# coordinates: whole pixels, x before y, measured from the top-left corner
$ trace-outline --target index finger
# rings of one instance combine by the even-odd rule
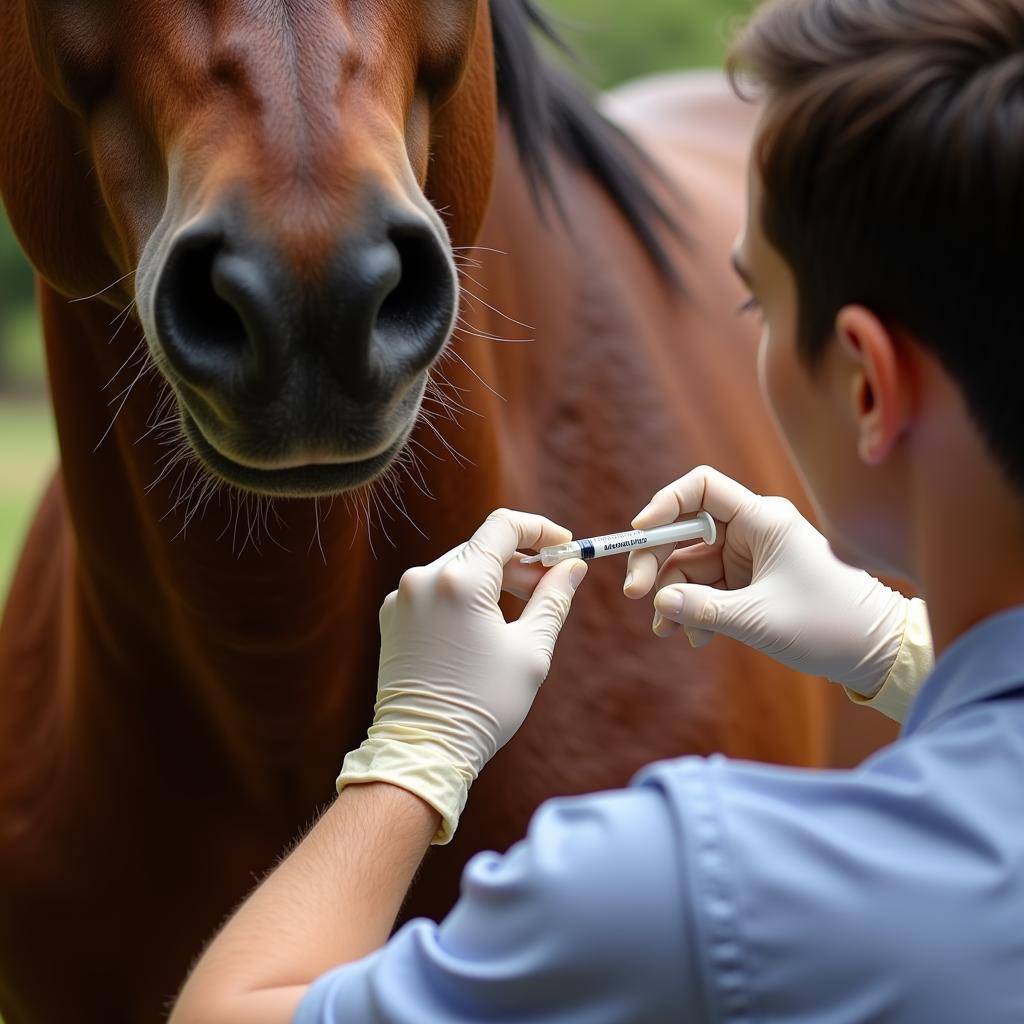
[[[757,499],[758,495],[711,467],[701,466],[656,493],[646,507],[634,518],[632,525],[637,529],[647,529],[675,522],[679,517],[704,510],[720,523],[729,524],[743,508]]]
[[[490,515],[472,536],[467,546],[491,554],[504,566],[520,549],[534,549],[566,543],[572,539],[571,531],[540,515],[503,509],[498,509]]]
[[[687,546],[667,545],[651,548],[640,548],[630,552],[627,564],[627,575],[623,589],[626,596],[634,599],[643,597],[647,594],[656,581],[666,563],[673,558],[683,557],[683,552],[694,552],[690,557],[696,556],[698,548],[702,555],[710,552],[720,563],[722,549],[725,543],[725,532],[719,528],[717,538],[714,545],[710,546],[697,542]]]

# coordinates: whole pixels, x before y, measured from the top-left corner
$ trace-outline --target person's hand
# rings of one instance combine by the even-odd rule
[[[572,598],[588,567],[581,561],[562,562],[548,570],[519,564],[518,551],[569,542],[572,533],[540,516],[502,510],[493,513],[470,540],[427,566],[406,571],[396,592],[389,595],[380,610],[381,649],[375,719],[364,744],[348,756],[338,781],[339,792],[347,784],[376,781],[390,782],[414,792],[441,813],[443,824],[434,842],[448,842],[455,828],[471,783],[489,759],[512,737],[524,720],[549,670],[555,644],[569,611]],[[517,621],[507,623],[497,603],[503,589],[528,601]]]
[[[908,619],[911,601],[866,573],[837,560],[825,538],[784,498],[759,496],[714,469],[701,467],[659,491],[632,523],[636,529],[651,529],[705,509],[718,522],[717,544],[635,551],[630,556],[625,594],[640,599],[656,586],[654,631],[664,638],[684,627],[693,647],[705,646],[717,632],[736,639],[803,673],[824,676],[868,697],[879,689],[897,660]]]

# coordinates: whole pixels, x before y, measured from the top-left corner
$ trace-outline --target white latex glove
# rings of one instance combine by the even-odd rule
[[[375,719],[362,746],[347,756],[337,783],[339,793],[347,784],[383,781],[405,788],[433,806],[443,818],[435,843],[448,843],[455,830],[471,784],[485,764],[517,732],[550,668],[556,640],[567,617],[575,590],[586,573],[587,565],[574,559],[547,569],[519,564],[518,549],[535,549],[572,540],[571,532],[540,516],[502,510],[493,513],[470,540],[427,566],[406,571],[397,591],[388,596],[380,610],[381,650]],[[517,622],[506,622],[497,603],[503,588],[528,601]]]
[[[657,584],[655,633],[667,637],[683,626],[693,647],[705,646],[716,632],[734,638],[801,672],[827,677],[866,697],[876,694],[895,665],[907,627],[912,602],[863,571],[852,568],[835,557],[827,541],[785,498],[759,496],[714,469],[702,466],[658,492],[633,522],[634,528],[649,529],[705,509],[719,524],[716,546],[667,547],[631,552],[625,593],[632,598],[643,597]]]

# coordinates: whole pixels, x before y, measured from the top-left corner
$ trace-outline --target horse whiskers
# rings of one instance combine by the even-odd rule
[[[430,491],[425,479],[423,464],[411,445],[419,443],[410,441],[410,445],[403,450],[396,461],[396,465],[405,473],[419,491],[430,500],[436,500],[434,494]]]
[[[249,513],[249,504],[252,497],[249,493],[229,487],[227,491],[228,499],[228,515],[224,528],[216,539],[220,542],[230,529],[232,537],[231,549],[236,558],[240,558],[252,535],[251,520]],[[244,507],[249,528],[247,538],[240,550],[237,545],[238,537],[238,525]],[[254,541],[254,550],[259,551],[258,547]]]
[[[353,531],[348,550],[351,551],[360,533],[363,520],[363,512],[366,511],[366,528],[368,540],[372,557],[376,560],[376,553],[373,547],[372,534],[369,519],[369,513],[364,501],[363,488],[356,491],[343,494],[343,499],[350,516],[354,522]]]
[[[387,510],[384,506],[379,494],[383,484],[383,476],[379,480],[375,481],[370,493],[371,498],[378,512],[378,524],[386,539],[393,548],[397,547],[387,528],[384,519],[385,516],[393,522],[394,518]]]
[[[283,529],[286,525],[274,505],[274,498],[266,498],[265,510],[263,520],[264,530],[268,539],[280,550],[286,553],[290,553],[290,549],[281,543],[273,534],[269,520],[271,515],[273,515],[276,526]]]
[[[188,527],[197,518],[204,519],[215,499],[219,502],[224,493],[228,498],[228,519],[217,540],[221,540],[228,531],[232,530],[232,550],[238,558],[250,544],[259,553],[262,540],[268,540],[283,551],[289,551],[275,536],[270,519],[272,514],[277,528],[286,526],[274,506],[272,498],[238,490],[209,472],[199,460],[185,437],[177,410],[171,411],[175,402],[174,391],[166,384],[147,420],[147,430],[136,440],[135,445],[153,435],[157,444],[168,449],[154,461],[159,473],[143,491],[148,495],[176,470],[181,470],[170,489],[171,505],[160,518],[161,522],[183,509],[181,526],[172,539],[177,540],[187,534]],[[238,548],[239,522],[244,512],[245,517],[244,538]]]
[[[528,344],[533,343],[535,339],[529,338],[507,338],[481,331],[477,328],[472,326],[460,314],[457,318],[457,322],[460,326],[453,327],[453,334],[459,334],[467,337],[476,338],[501,344]]]
[[[107,390],[114,381],[137,355],[140,349],[145,343],[145,338],[142,337],[130,354],[121,365],[118,369],[101,388],[101,392]]]
[[[186,507],[182,526],[179,535],[184,535],[187,528],[194,517],[201,512],[205,515],[205,510],[220,486],[218,481],[208,476],[203,483],[197,498]]]
[[[213,505],[226,495],[228,500],[227,518],[217,540],[230,533],[232,551],[239,559],[250,545],[258,555],[265,539],[284,551],[289,551],[275,535],[275,527],[286,527],[271,498],[240,490],[209,473],[184,437],[178,412],[172,409],[176,398],[169,386],[157,399],[147,422],[148,428],[138,440],[155,435],[157,442],[168,449],[156,459],[157,474],[144,491],[148,495],[177,471],[169,492],[171,503],[159,520],[181,513],[181,525],[172,540],[186,536],[190,524],[206,517]],[[406,477],[426,499],[436,500],[427,483],[423,460],[417,450],[441,457],[412,438],[385,473],[354,495],[343,495],[355,525],[350,548],[364,528],[374,560],[378,557],[372,534],[379,530],[393,548],[398,546],[389,524],[403,517],[425,540],[428,536],[408,512],[403,496],[403,481]],[[427,381],[427,397],[457,424],[455,410],[481,415],[451,397],[450,392],[462,394],[465,390],[443,379]],[[314,498],[314,530],[306,552],[316,547],[325,565],[327,560],[323,527],[332,514],[335,496],[331,497],[325,510],[320,498]],[[423,411],[421,416],[440,441],[448,456],[460,465],[472,465],[471,461],[454,448],[431,421],[433,414]]]
[[[462,293],[471,300],[481,304],[494,313],[503,319],[508,321],[529,331],[533,331],[535,328],[512,317],[504,313],[473,292],[463,286]]]
[[[148,359],[144,359],[143,364],[135,378],[121,393],[123,397],[106,430],[93,449],[93,455],[97,452],[104,442],[112,430],[132,391],[145,374],[148,367]],[[118,395],[108,404],[112,404],[122,396]]]
[[[437,415],[443,416],[457,427],[461,428],[461,423],[453,410],[447,403],[442,400],[438,400],[428,395],[424,395],[424,402],[431,401],[435,403],[438,407]]]
[[[460,253],[473,251],[490,253],[505,256],[510,255],[505,251],[494,248],[481,246],[470,245],[466,246],[452,247],[452,253]]]
[[[167,413],[163,419],[149,424],[147,430],[136,439],[133,445],[137,445],[148,438],[153,437],[158,445],[165,446],[170,443],[169,438],[180,435],[180,417],[177,411]]]
[[[262,521],[262,496],[254,495],[245,503],[246,515],[246,536],[241,548],[236,555],[236,559],[240,559],[246,548],[251,543],[255,553],[261,556],[262,552],[259,542],[259,526]],[[254,527],[256,532],[254,537]]]
[[[445,353],[436,365],[430,370],[430,381],[460,395],[467,395],[472,394],[472,389],[460,386],[456,384],[441,374],[438,368],[443,359],[447,357],[447,353]]]
[[[428,380],[424,395],[424,401],[431,401],[440,406],[445,415],[457,425],[461,426],[455,411],[477,416],[483,418],[481,413],[471,409],[457,399],[450,396],[443,389],[443,384]]]
[[[171,419],[170,408],[175,400],[175,394],[166,380],[154,404],[153,410],[147,419],[148,432],[141,437],[146,437],[151,432],[164,425]],[[176,411],[172,418],[177,419]]]
[[[91,300],[98,297],[136,273],[136,269],[127,273],[110,284],[89,296],[80,297],[68,300],[69,304],[77,303]]]
[[[146,494],[150,493],[178,466],[191,457],[191,452],[186,442],[182,441],[178,447],[172,450],[162,457],[168,459],[167,465],[162,469],[158,475],[145,489]],[[174,509],[170,509],[161,519],[162,522]]]
[[[358,502],[352,500],[351,494],[344,494],[343,497],[349,516],[354,520],[354,527],[348,550],[350,553],[353,548],[356,540],[359,535],[359,528],[361,520],[360,511]]]
[[[120,322],[111,337],[108,341],[108,345],[112,344],[115,339],[124,325],[130,318],[131,313],[136,305],[136,300],[133,299],[125,309],[111,320],[109,326],[113,325],[114,322],[120,318]]]
[[[464,468],[476,465],[469,458],[463,455],[446,439],[433,422],[434,415],[421,408],[419,419],[433,432],[448,453],[460,468]]]
[[[405,465],[400,461],[396,461],[380,479],[381,486],[387,498],[397,510],[424,539],[429,539],[427,535],[409,514],[402,499],[400,479],[401,472]]]
[[[498,392],[483,380],[470,364],[453,348],[449,345],[442,354],[441,360],[450,358],[458,360],[481,384],[497,398],[503,402],[507,400]]]
[[[320,552],[321,559],[326,567],[327,561],[322,542],[320,526],[319,497],[314,497],[314,509],[315,531],[313,536],[307,549],[307,555],[311,550],[315,542]]]
[[[422,443],[412,438],[410,438],[408,442],[410,449],[414,447],[421,450],[426,455],[436,460],[441,460],[441,457]],[[431,493],[430,498],[434,497]]]
[[[488,287],[461,267],[459,269],[460,278],[470,281],[485,292],[489,291]],[[478,269],[482,264],[476,264]],[[462,291],[466,291],[464,287]]]
[[[368,492],[362,492],[361,497],[366,516],[366,520],[367,538],[373,558],[377,560],[377,554],[373,542],[373,525],[371,519],[371,515],[370,496]]]

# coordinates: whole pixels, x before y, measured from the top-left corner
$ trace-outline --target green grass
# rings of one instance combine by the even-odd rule
[[[45,373],[43,347],[39,318],[33,305],[25,305],[14,308],[0,330],[0,377],[6,390],[22,395],[40,395],[45,389]]]
[[[56,460],[55,438],[50,409],[44,402],[12,399],[0,396],[0,604],[3,603],[22,543],[37,502]]]

